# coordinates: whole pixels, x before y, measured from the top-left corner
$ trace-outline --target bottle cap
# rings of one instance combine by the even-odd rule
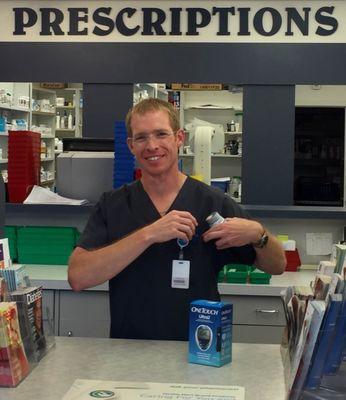
[[[214,227],[213,226],[224,222],[224,218],[217,212],[216,211],[212,213],[206,218],[206,221],[210,227]]]

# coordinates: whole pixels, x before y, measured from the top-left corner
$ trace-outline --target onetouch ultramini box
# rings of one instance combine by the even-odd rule
[[[232,361],[232,327],[233,305],[227,303],[204,300],[195,300],[190,305],[189,328],[189,351],[188,360],[189,362],[219,367]]]

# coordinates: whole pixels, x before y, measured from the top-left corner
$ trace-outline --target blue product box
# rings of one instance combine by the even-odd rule
[[[204,300],[197,300],[190,303],[189,334],[189,349],[188,362],[219,367],[232,361],[232,331],[233,305],[227,303]]]

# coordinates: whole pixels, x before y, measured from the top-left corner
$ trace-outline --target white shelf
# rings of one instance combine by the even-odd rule
[[[219,111],[230,110],[234,110],[234,108],[232,107],[216,107],[198,106],[192,106],[184,108],[184,110],[206,110]]]
[[[239,155],[223,154],[212,154],[212,157],[221,158],[240,158],[243,156]]]
[[[54,178],[51,179],[43,181],[41,181],[40,185],[43,186],[47,185],[54,184],[55,180]]]
[[[49,158],[47,157],[45,158],[41,158],[41,162],[49,162],[54,161],[54,158],[50,157]]]
[[[55,137],[54,135],[42,134],[41,135],[41,139],[54,139]]]
[[[62,109],[71,110],[75,110],[75,106],[55,106],[57,110],[58,109]]]
[[[239,155],[221,154],[212,154],[211,157],[214,158],[240,158],[243,156]],[[190,157],[194,157],[195,154],[193,153],[189,154],[179,154],[179,157],[187,158]]]
[[[8,163],[8,159],[0,159],[0,164],[4,164]]]
[[[9,106],[3,105],[5,104],[0,104],[0,109],[5,109],[14,111],[18,111],[28,113],[30,112],[30,110],[28,107],[27,109],[18,107]]]
[[[32,115],[47,116],[55,116],[55,111],[53,112],[36,111],[35,111],[32,111]]]
[[[237,198],[230,196],[236,203],[241,203],[241,199],[239,198]]]
[[[225,134],[230,135],[241,135],[244,133],[240,131],[236,132],[225,131],[224,134],[227,135]]]
[[[34,91],[42,92],[47,93],[49,93],[55,95],[55,90],[49,89],[38,87],[33,86],[32,89]]]
[[[55,150],[54,154],[55,152],[55,155],[58,155],[64,152],[61,150]]]

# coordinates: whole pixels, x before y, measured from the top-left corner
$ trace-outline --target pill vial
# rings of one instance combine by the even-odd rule
[[[219,213],[215,211],[216,212],[212,212],[206,219],[206,223],[207,222],[210,228],[224,222],[225,220]]]

